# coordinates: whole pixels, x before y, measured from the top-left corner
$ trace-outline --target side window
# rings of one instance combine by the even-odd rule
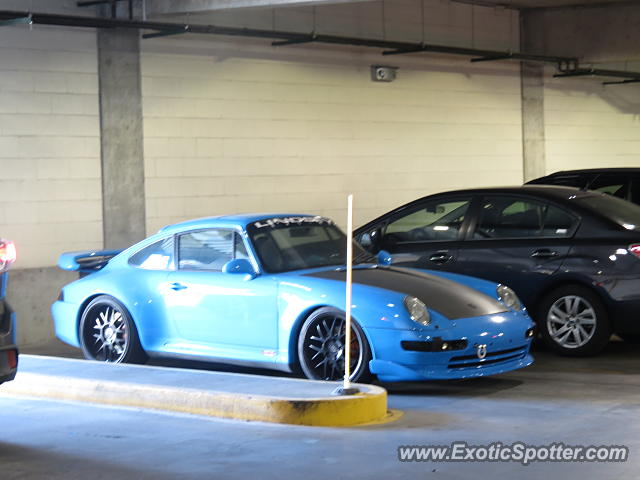
[[[552,205],[506,196],[496,196],[494,197],[484,197],[479,218],[473,238],[476,239],[511,238],[546,237],[566,237],[571,236],[578,220],[563,210]]]
[[[201,269],[206,270],[221,271],[224,264],[232,259],[234,255],[234,232],[229,230],[211,229],[192,232],[180,235],[178,245],[179,269]]]
[[[438,201],[433,201],[423,204],[418,208],[391,222],[386,228],[382,240],[384,244],[392,244],[397,242],[454,240],[458,238],[459,232],[470,203],[470,199],[445,199]]]
[[[608,194],[623,199],[628,199],[628,193],[629,179],[617,175],[600,175],[592,182],[591,182],[588,189],[593,190]]]
[[[241,236],[237,233],[235,233],[234,248],[234,258],[239,259],[249,259],[249,257],[245,245]]]
[[[143,269],[154,270],[166,270],[174,268],[174,243],[173,236],[154,243],[144,248],[130,257],[129,264]]]

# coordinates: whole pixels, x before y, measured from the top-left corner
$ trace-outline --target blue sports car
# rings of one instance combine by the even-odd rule
[[[346,236],[326,217],[303,215],[237,215],[199,219],[173,225],[123,251],[78,252],[61,254],[58,265],[63,269],[80,271],[81,278],[64,287],[52,308],[56,334],[61,340],[81,348],[86,358],[109,362],[143,362],[149,357],[171,357],[240,364],[287,371],[300,371],[310,379],[341,380],[344,369]],[[351,359],[352,381],[365,381],[375,374],[382,381],[400,381],[461,378],[496,374],[531,365],[529,350],[535,327],[514,293],[506,286],[464,276],[391,267],[383,253],[376,259],[357,246],[354,254]]]

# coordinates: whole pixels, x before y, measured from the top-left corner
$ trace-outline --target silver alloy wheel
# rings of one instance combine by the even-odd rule
[[[573,349],[581,347],[589,342],[595,333],[596,328],[597,316],[594,308],[586,299],[580,296],[572,295],[564,296],[555,301],[550,308],[547,315],[547,327],[550,337],[558,344],[564,348]]]
[[[94,359],[107,362],[117,363],[121,361],[125,354],[127,345],[128,337],[127,326],[122,314],[119,310],[107,305],[99,305],[91,311],[92,321],[86,326],[84,334],[87,341],[86,345],[89,352]]]

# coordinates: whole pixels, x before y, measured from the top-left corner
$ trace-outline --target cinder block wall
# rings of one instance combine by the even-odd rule
[[[521,105],[519,67],[517,63],[470,64],[469,58],[418,54],[383,58],[379,51],[315,45],[274,48],[267,42],[233,41],[220,36],[213,41],[196,36],[144,41],[142,61],[148,231],[188,217],[255,211],[314,212],[333,217],[344,227],[346,194],[355,193],[355,224],[360,224],[398,205],[433,192],[469,186],[521,183],[522,179]],[[425,21],[421,23],[421,1],[387,2],[383,21],[379,3],[330,6],[315,9],[315,26],[311,8],[280,10],[276,16],[265,10],[190,16],[192,22],[304,31],[315,30],[339,35],[464,45],[507,50],[518,46],[518,17],[514,11],[482,8],[436,0],[425,2]],[[368,67],[378,64],[400,67],[394,83],[372,83]]]
[[[48,310],[62,286],[76,276],[53,267],[61,251],[102,247],[102,222],[99,125],[95,33],[91,31],[65,30],[50,27],[2,27],[0,36],[0,236],[12,239],[17,244],[18,260],[10,276],[8,297],[18,316],[18,341],[21,345],[39,343],[54,338]]]
[[[356,194],[356,223],[361,223],[401,203],[439,190],[476,185],[520,183],[522,179],[520,95],[517,65],[504,65],[481,72],[460,60],[432,60],[427,69],[417,61],[398,60],[393,63],[400,66],[397,80],[391,84],[373,83],[369,76],[369,65],[379,59],[369,55],[348,59],[335,52],[297,52],[298,58],[269,58],[274,52],[264,49],[247,56],[244,45],[230,44],[213,55],[194,55],[195,48],[183,41],[184,51],[177,55],[147,52],[143,58],[143,83],[148,230],[153,231],[166,224],[189,217],[251,211],[316,212],[343,220],[347,192]]]
[[[617,79],[604,77],[586,78],[553,78],[553,69],[546,70],[544,94],[546,173],[575,168],[640,166],[640,84],[614,85],[604,86],[603,82]],[[580,9],[573,8],[545,10],[531,10],[525,14],[531,33],[530,43],[539,53],[577,56],[584,67],[640,72],[640,59],[638,55],[640,6],[636,1],[608,7],[602,4]]]
[[[555,79],[548,74],[545,84],[545,105],[546,167],[547,173],[576,168],[594,168],[611,166],[622,167],[640,167],[640,85],[624,85],[603,87],[601,79]]]
[[[0,35],[0,236],[11,238],[17,245],[19,257],[16,268],[44,267],[54,265],[60,250],[100,247],[102,243],[99,122],[97,95],[98,87],[95,39],[94,33],[41,27],[2,28]]]

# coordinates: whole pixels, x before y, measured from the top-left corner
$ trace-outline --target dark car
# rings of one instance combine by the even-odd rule
[[[557,172],[546,176],[529,181],[527,184],[536,184],[559,185],[576,187],[582,189],[588,189],[603,192],[635,203],[640,205],[640,168],[602,168],[598,169],[591,169],[564,171]]]
[[[383,249],[391,253],[394,264],[432,270],[441,270],[480,277],[507,285],[517,293],[537,323],[542,337],[551,348],[565,355],[592,355],[604,347],[613,332],[627,339],[640,339],[640,206],[605,194],[568,187],[526,185],[519,187],[493,188],[453,191],[425,197],[391,211],[356,230],[356,240],[373,254]]]
[[[16,252],[14,244],[9,241],[0,239],[0,384],[6,381],[13,380],[16,374],[18,361],[18,350],[16,345],[15,322],[15,314],[7,302],[5,297],[8,278],[8,272],[9,266],[16,260]]]

